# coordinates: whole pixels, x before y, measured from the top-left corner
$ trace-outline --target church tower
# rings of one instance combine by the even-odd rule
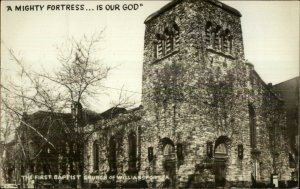
[[[224,82],[224,90],[228,90],[226,84],[230,78],[230,71],[238,64],[242,64],[244,53],[241,24],[240,20],[241,14],[236,10],[218,1],[210,0],[174,0],[148,17],[145,21],[146,26],[144,48],[143,79],[143,91],[142,102],[145,112],[144,121],[148,123],[147,130],[150,144],[160,147],[156,148],[158,164],[163,164],[162,168],[158,166],[155,170],[169,176],[172,186],[178,185],[180,182],[175,175],[181,174],[181,180],[188,180],[188,170],[195,166],[193,162],[207,157],[201,155],[206,154],[212,141],[216,141],[220,135],[219,144],[220,151],[225,150],[222,143],[227,143],[229,131],[224,128],[231,122],[228,118],[223,119],[214,118],[219,114],[226,118],[225,105],[226,92],[217,91]],[[225,174],[220,170],[220,180],[224,179],[221,174]]]
[[[244,59],[244,52],[240,19],[241,15],[238,11],[216,0],[205,0],[201,1],[191,0],[174,0],[162,8],[148,17],[145,21],[146,26],[144,46],[144,54],[143,91],[146,92],[149,84],[153,83],[153,79],[157,76],[164,66],[171,62],[178,62],[186,65],[189,64],[191,69],[201,65],[206,68],[211,64],[217,64],[218,61],[229,62]],[[145,101],[147,97],[145,95],[143,99]]]
[[[280,109],[280,102],[257,74],[250,63],[246,63],[244,59],[244,51],[240,12],[216,0],[173,0],[145,20],[146,30],[145,29],[144,49],[142,103],[144,108],[142,140],[142,163],[142,170],[147,171],[141,174],[161,175],[157,182],[173,187],[186,187],[190,186],[207,188],[207,183],[214,187],[224,186],[229,182],[243,181],[250,185],[252,179],[269,179],[270,173],[259,172],[261,164],[272,172],[271,164],[261,162],[273,162],[269,150],[268,143],[258,143],[269,138],[264,133],[268,132],[267,125],[274,123],[283,124],[283,116],[265,118]],[[266,103],[273,104],[271,109],[266,109]],[[203,187],[200,183],[205,183]]]
[[[165,109],[169,109],[179,104],[194,104],[193,99],[203,95],[204,91],[195,90],[201,85],[205,85],[207,80],[212,79],[212,75],[223,75],[239,62],[244,59],[244,53],[241,24],[240,20],[241,14],[236,10],[216,0],[205,0],[201,1],[195,0],[173,0],[162,8],[148,17],[145,21],[146,26],[144,46],[143,79],[143,90],[142,103],[149,114],[156,114],[148,116],[159,116]]]

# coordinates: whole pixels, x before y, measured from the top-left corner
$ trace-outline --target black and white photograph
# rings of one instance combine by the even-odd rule
[[[140,188],[197,189],[216,188],[223,189],[254,188],[299,188],[299,43],[300,1],[292,1],[154,0],[123,0],[57,1],[1,0],[1,15],[0,146],[0,189],[24,188],[56,188],[60,189],[75,188],[87,189],[104,188]]]

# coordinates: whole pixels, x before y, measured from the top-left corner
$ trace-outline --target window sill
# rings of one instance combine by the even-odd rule
[[[179,49],[175,49],[175,50],[171,52],[166,55],[165,55],[162,57],[157,58],[150,64],[154,64],[171,56],[173,56],[173,55],[178,53],[179,51]]]
[[[235,57],[231,54],[226,52],[224,52],[220,50],[215,49],[210,46],[208,48],[207,46],[207,51],[209,51],[225,57],[231,59],[233,59],[234,61]]]

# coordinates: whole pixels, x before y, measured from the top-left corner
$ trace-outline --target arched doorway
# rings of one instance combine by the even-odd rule
[[[215,165],[215,183],[216,187],[224,187],[226,183],[226,162],[228,158],[228,146],[230,142],[230,139],[226,136],[221,136],[216,140],[215,145],[214,155]]]
[[[175,186],[176,172],[176,157],[175,148],[174,144],[172,140],[168,138],[164,138],[161,140],[163,159],[163,166],[166,178],[167,177],[169,178],[167,179],[166,179],[164,184],[163,186],[164,188],[173,187]]]

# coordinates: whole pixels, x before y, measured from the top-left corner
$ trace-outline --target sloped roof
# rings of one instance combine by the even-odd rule
[[[112,118],[119,114],[124,113],[128,112],[127,111],[125,108],[113,107],[105,111],[100,114],[101,118],[106,119]]]
[[[132,109],[128,109],[120,107],[113,107],[99,114],[101,119],[108,119],[113,118],[119,115],[120,114],[129,114],[131,113],[139,110],[143,108],[142,107],[141,105]]]
[[[146,23],[160,15],[166,11],[170,9],[176,5],[184,1],[185,0],[172,0],[171,2],[167,4],[157,11],[153,13],[149,16],[148,16],[144,22],[145,23]],[[240,17],[242,16],[240,12],[237,10],[217,0],[204,0],[211,3],[231,13],[235,14],[235,15]]]
[[[295,117],[296,120],[297,118],[297,114],[299,102],[299,78],[300,80],[299,76],[296,77],[277,84],[273,86],[273,90],[280,95],[284,102],[284,107],[287,111],[288,115],[288,117]]]

